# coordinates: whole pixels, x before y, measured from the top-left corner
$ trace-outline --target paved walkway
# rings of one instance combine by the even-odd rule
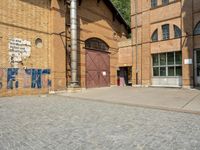
[[[111,88],[105,88],[93,89],[83,90],[82,92],[76,93],[60,93],[60,95],[73,97],[82,98],[98,101],[107,102],[130,105],[146,107],[150,107],[154,108],[165,109],[180,111],[198,113],[200,114],[200,90],[183,89],[167,88],[144,88],[122,87],[113,87]]]
[[[131,107],[123,105],[103,103],[60,96],[52,96],[44,97],[30,96],[28,97],[20,97],[0,98],[0,150],[198,150],[200,147],[200,115],[189,114],[136,107]],[[187,91],[185,95],[188,96],[192,93]],[[146,89],[150,94],[153,89]],[[134,91],[137,89],[131,89]]]

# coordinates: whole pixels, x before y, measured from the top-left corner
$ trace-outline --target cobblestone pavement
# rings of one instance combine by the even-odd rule
[[[31,97],[0,98],[0,150],[84,150],[196,150],[200,149],[200,116],[196,115],[158,110],[149,109],[136,107],[132,107],[114,104],[101,103],[78,99],[59,96],[38,97],[35,96]]]

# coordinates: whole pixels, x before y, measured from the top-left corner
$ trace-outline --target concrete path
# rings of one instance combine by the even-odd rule
[[[82,92],[76,93],[61,93],[58,95],[73,97],[84,99],[89,99],[91,100],[105,102],[122,104],[129,105],[147,107],[162,109],[166,109],[180,111],[198,113],[200,114],[200,90],[188,89],[163,88],[143,88],[123,87],[113,87],[109,88],[103,88],[93,89],[83,90]]]
[[[199,150],[200,146],[200,115],[159,110],[138,107],[104,103],[87,100],[82,100],[78,98],[65,97],[63,96],[50,95],[45,97],[34,96],[12,97],[0,98],[0,150]],[[142,90],[149,90],[150,93],[152,89],[139,89]],[[187,91],[187,96],[190,95]],[[116,89],[109,89],[115,91]]]

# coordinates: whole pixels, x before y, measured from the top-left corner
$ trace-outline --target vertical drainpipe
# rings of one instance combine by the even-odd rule
[[[196,87],[196,79],[197,77],[196,78],[197,75],[195,66],[197,65],[196,55],[195,54],[196,52],[194,50],[194,43],[195,45],[194,40],[194,28],[193,28],[194,26],[194,12],[193,14],[194,10],[194,0],[192,0],[192,30],[193,30],[192,35],[192,40],[193,44],[192,42],[192,47],[193,51],[192,49],[193,55],[192,53],[193,59],[193,84],[192,88]]]
[[[70,87],[74,88],[77,87],[78,87],[78,81],[77,77],[78,69],[78,63],[77,58],[78,60],[77,53],[78,49],[77,34],[77,0],[71,0],[70,7],[70,22],[71,26],[70,24],[71,34],[71,80]]]
[[[136,52],[136,85],[138,85],[138,39],[137,35],[138,29],[137,17],[138,13],[137,15],[138,9],[138,7],[137,0],[135,0],[135,38]]]

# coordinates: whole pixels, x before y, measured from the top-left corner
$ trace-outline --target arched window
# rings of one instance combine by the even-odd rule
[[[85,47],[86,49],[90,49],[104,51],[108,51],[109,47],[103,40],[96,38],[91,38],[85,41]]]
[[[194,31],[194,35],[200,35],[200,21],[196,26]]]
[[[37,48],[42,48],[43,46],[43,42],[41,38],[37,38],[35,41],[35,44]]]
[[[162,26],[163,38],[163,40],[168,40],[170,37],[169,28],[169,24],[166,24]]]
[[[176,38],[180,38],[182,35],[181,30],[178,26],[174,25],[174,37]]]
[[[156,29],[153,33],[151,37],[152,42],[154,42],[158,41],[158,29]]]
[[[165,5],[169,4],[169,0],[162,0],[162,4]]]
[[[151,0],[151,8],[153,8],[157,7],[157,0]]]

